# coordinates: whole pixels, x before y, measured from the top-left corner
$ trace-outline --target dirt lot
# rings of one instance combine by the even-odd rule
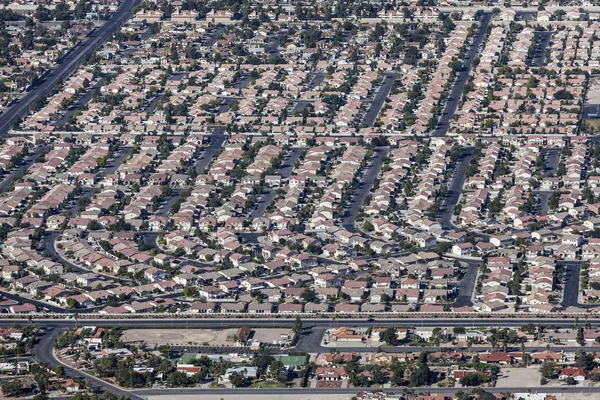
[[[594,79],[590,84],[588,89],[587,98],[587,103],[592,104],[600,104],[600,82],[598,79]]]
[[[333,394],[314,394],[308,393],[301,395],[292,394],[270,395],[260,394],[262,395],[239,393],[230,395],[216,394],[202,394],[201,398],[204,400],[350,400],[353,395]],[[164,396],[148,396],[147,398],[151,400],[197,400],[201,396],[187,395],[166,395]]]
[[[525,368],[501,368],[496,387],[533,387],[540,386],[540,379],[539,366],[535,367]]]
[[[275,342],[279,343],[283,342],[284,343],[289,342],[289,340],[282,339],[281,335],[287,335],[291,339],[294,335],[292,330],[290,329],[265,328],[265,329],[258,328],[253,330],[253,334],[252,338],[253,342],[269,343],[273,343]]]
[[[215,346],[234,345],[233,337],[237,331],[236,329],[214,330],[186,329],[188,330],[164,329],[155,329],[151,330],[139,329],[131,329],[124,332],[122,338],[123,342],[127,343],[134,342],[143,342],[150,346],[157,346],[166,344],[173,345],[206,345]]]

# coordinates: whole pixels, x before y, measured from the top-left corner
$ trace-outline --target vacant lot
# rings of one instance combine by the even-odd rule
[[[540,378],[539,367],[532,368],[501,368],[496,387],[524,387],[522,388],[540,386]]]
[[[137,329],[125,330],[122,339],[124,343],[133,343],[137,342],[147,344],[148,346],[173,345],[194,345],[198,346],[207,345],[213,346],[234,345],[233,337],[236,333],[236,329],[215,330],[186,329],[188,330],[164,329],[155,329],[151,330]]]
[[[593,79],[595,80],[591,81],[588,89],[587,98],[587,103],[590,104],[600,104],[600,81],[597,79]]]
[[[253,342],[281,344],[289,342],[290,341],[281,336],[287,336],[291,339],[294,335],[292,330],[283,328],[280,329],[276,328],[258,328],[253,330],[252,338]]]

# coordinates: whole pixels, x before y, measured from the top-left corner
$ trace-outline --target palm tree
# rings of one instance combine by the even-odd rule
[[[492,335],[489,340],[490,344],[491,344],[492,350],[493,352],[496,348],[497,342],[497,338],[493,335]]]

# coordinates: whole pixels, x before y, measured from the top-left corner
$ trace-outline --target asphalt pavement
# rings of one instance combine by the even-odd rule
[[[34,164],[36,159],[50,150],[50,145],[43,145],[45,146],[40,146],[30,149],[30,153],[23,161],[20,165],[15,167],[11,170],[7,174],[3,176],[2,180],[0,183],[0,191],[3,191],[19,178],[26,174],[30,167]],[[0,115],[0,116],[0,121],[5,114]]]
[[[380,86],[372,101],[370,102],[370,106],[365,115],[363,120],[363,124],[365,124],[369,127],[372,127],[375,122],[380,111],[393,86],[396,77],[396,73],[385,73]]]
[[[51,259],[65,266],[69,266],[73,272],[84,273],[88,273],[92,272],[96,274],[112,280],[126,282],[131,285],[132,281],[129,279],[123,278],[119,278],[89,270],[71,262],[61,256],[59,252],[56,249],[55,242],[62,233],[63,232],[51,231],[46,231],[39,244],[40,249],[49,254]],[[94,310],[83,310],[77,312],[90,312]]]
[[[464,86],[469,77],[474,58],[477,56],[487,29],[490,23],[492,17],[492,13],[484,13],[481,18],[479,26],[473,37],[472,43],[466,54],[462,69],[458,72],[448,98],[443,109],[442,113],[434,130],[431,136],[440,137],[445,136],[448,130],[450,122],[457,108],[462,96]]]
[[[225,29],[224,27],[218,27],[218,28],[208,35],[205,42],[205,46],[210,47],[212,47],[222,35]]]
[[[214,155],[217,151],[222,149],[224,143],[227,138],[227,135],[225,131],[225,127],[215,127],[212,131],[210,137],[210,143],[206,146],[194,165],[198,174],[203,174],[210,163]]]
[[[545,62],[546,54],[546,49],[549,43],[553,33],[552,31],[540,31],[535,33],[539,34],[538,35],[538,39],[536,43],[536,49],[532,61],[532,65],[537,66],[535,67],[540,67],[544,66]]]
[[[460,281],[458,289],[459,293],[453,305],[454,307],[473,306],[472,298],[475,287],[480,264],[479,262],[469,262],[462,278]]]
[[[349,397],[355,396],[359,391],[373,391],[365,388],[272,388],[265,389],[261,388],[241,388],[229,389],[217,388],[205,389],[183,388],[181,389],[151,389],[137,390],[131,393],[142,396],[173,396],[172,398],[185,395],[224,395],[243,396],[244,394],[263,395],[277,395],[281,396],[292,395],[317,395],[345,394]],[[562,386],[557,387],[539,386],[529,386],[525,387],[487,387],[483,388],[486,392],[493,393],[546,393],[550,394],[563,393],[570,393],[577,392],[583,394],[600,393],[600,387]],[[425,393],[454,395],[458,390],[458,388],[452,387],[448,388],[442,387],[397,387],[395,388],[377,388],[376,391],[381,392],[400,395],[407,390],[415,394],[421,394]],[[465,392],[470,392],[473,388],[466,387],[461,390]]]
[[[594,314],[582,315],[577,320],[572,317],[551,318],[524,316],[512,313],[503,317],[475,316],[471,318],[460,315],[455,316],[451,314],[441,317],[435,314],[402,318],[378,316],[374,318],[351,319],[340,316],[334,319],[329,316],[323,316],[319,318],[302,318],[304,327],[329,328],[334,324],[338,326],[363,327],[397,326],[402,327],[412,326],[417,327],[453,327],[457,326],[472,327],[521,327],[526,324],[540,324],[548,326],[571,327],[582,322],[587,315],[586,322],[593,327],[600,327],[600,317]],[[197,328],[230,328],[243,326],[256,327],[291,327],[295,322],[294,318],[283,318],[275,316],[271,318],[226,317],[202,318],[195,318],[172,317],[156,315],[151,318],[119,318],[115,317],[109,318],[80,317],[79,324],[91,325],[104,327],[109,326],[180,328],[188,329]],[[49,327],[57,329],[72,327],[76,324],[73,319],[34,318],[34,321],[45,327]],[[28,318],[22,318],[0,319],[0,326],[13,326],[17,323],[21,324],[28,323]]]
[[[544,175],[547,176],[551,175],[556,176],[557,171],[561,156],[561,148],[549,148],[546,152],[546,156],[544,160],[545,167],[544,170]]]
[[[313,89],[317,87],[323,83],[325,76],[326,75],[322,72],[313,72],[311,75],[311,79],[308,85],[309,89]]]
[[[250,218],[262,217],[271,203],[272,203],[277,193],[277,188],[268,187],[258,199],[256,204],[250,213]],[[294,165],[299,158],[301,152],[305,148],[296,148],[291,149],[288,153],[286,158],[284,159],[280,168],[276,171],[275,175],[280,175],[283,180],[288,179],[294,167]]]
[[[47,365],[53,369],[60,365],[64,367],[66,375],[72,378],[81,378],[90,381],[92,386],[100,388],[103,391],[108,391],[119,396],[127,396],[132,400],[143,399],[145,398],[141,396],[122,389],[94,376],[84,373],[65,364],[56,359],[53,352],[55,341],[60,331],[53,328],[40,337],[40,341],[32,348],[32,354],[37,362]]]
[[[86,90],[83,94],[79,95],[75,101],[69,109],[56,120],[52,125],[59,126],[67,122],[75,113],[79,108],[89,103],[92,97],[92,93],[95,89],[99,89],[103,86],[104,82],[103,78],[98,78],[94,84]]]
[[[563,281],[564,281],[562,306],[566,308],[569,307],[578,307],[580,308],[597,307],[597,305],[590,305],[579,303],[580,281],[581,268],[582,262],[580,261],[563,261],[564,271]]]
[[[74,72],[85,56],[96,49],[111,35],[129,18],[131,9],[142,1],[140,0],[123,0],[120,4],[117,9],[105,23],[100,27],[92,31],[82,42],[78,44],[63,56],[56,67],[48,71],[31,86],[27,94],[18,101],[9,106],[7,110],[0,115],[0,136],[7,134],[14,124],[18,119],[25,116],[34,102],[38,99],[48,94],[57,83],[65,79]]]
[[[370,163],[364,171],[357,188],[353,190],[353,195],[342,218],[342,226],[347,230],[351,232],[357,232],[360,230],[355,226],[356,216],[362,208],[364,200],[367,194],[370,193],[383,165],[383,159],[389,154],[390,149],[386,147],[376,147],[374,151],[373,157],[370,161]]]
[[[464,183],[466,176],[465,177],[466,170],[470,163],[473,153],[474,147],[463,147],[461,156],[457,162],[453,176],[446,195],[442,204],[439,215],[439,220],[443,229],[452,229],[453,225],[451,221],[454,210],[462,192]]]
[[[552,193],[551,191],[536,191],[535,194],[537,201],[535,212],[536,215],[547,215],[549,208],[548,203]]]

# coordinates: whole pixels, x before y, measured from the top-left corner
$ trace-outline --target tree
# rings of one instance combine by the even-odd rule
[[[480,386],[483,381],[482,377],[477,373],[467,373],[466,375],[461,378],[460,379],[460,384],[464,386]]]
[[[1,386],[2,392],[5,396],[18,396],[21,394],[22,390],[22,385],[20,381],[18,380],[8,380],[3,382]]]
[[[299,336],[301,334],[302,330],[302,321],[300,317],[298,316],[297,316],[293,325],[292,330],[296,336]]]
[[[255,356],[252,361],[252,365],[257,368],[260,375],[262,375],[268,368],[274,360],[273,356],[270,353],[267,349],[261,349]]]
[[[183,289],[183,293],[185,297],[196,297],[197,292],[195,288],[191,287],[186,287]]]
[[[552,361],[548,360],[544,361],[544,362],[540,368],[540,373],[543,378],[549,378],[553,376],[555,374],[556,370],[556,363]]]
[[[314,290],[315,289],[306,288],[302,293],[300,296],[305,302],[314,302],[317,298],[316,294]]]
[[[177,371],[170,373],[167,377],[167,385],[171,387],[180,387],[187,386],[188,384],[188,378],[186,373],[181,371]]]
[[[233,387],[241,387],[246,385],[246,379],[245,377],[242,373],[238,372],[234,372],[230,374],[229,380]]]
[[[389,345],[396,345],[397,343],[397,333],[395,328],[393,327],[389,327],[380,333],[380,340],[383,341]]]
[[[65,371],[63,366],[62,365],[58,365],[55,369],[54,371],[57,377],[59,378],[63,378],[65,375]]]
[[[284,372],[285,367],[281,360],[273,360],[270,365],[269,368],[269,376],[273,379],[275,379],[279,381],[284,382],[287,380],[287,376]]]
[[[410,385],[416,387],[425,386],[429,385],[430,379],[430,370],[426,363],[421,363],[417,368],[417,369],[411,372],[409,381]]]

